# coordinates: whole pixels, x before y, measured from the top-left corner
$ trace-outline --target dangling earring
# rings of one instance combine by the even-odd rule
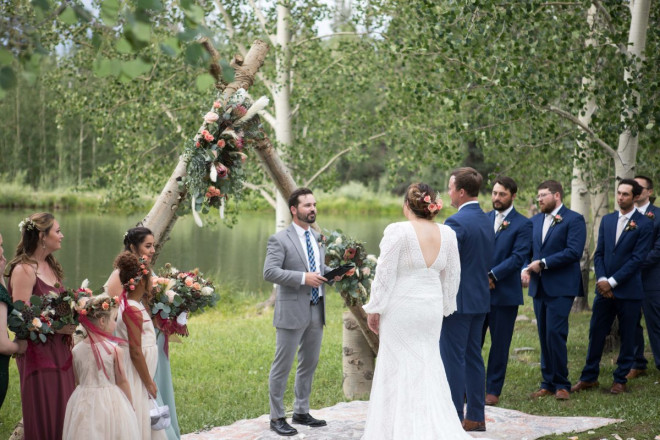
[[[46,248],[45,241],[46,240],[42,240],[42,249],[45,249]]]

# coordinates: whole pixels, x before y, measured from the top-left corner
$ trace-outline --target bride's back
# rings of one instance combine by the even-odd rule
[[[442,237],[441,230],[435,222],[426,220],[414,220],[409,222],[414,229],[418,244],[425,263],[426,267],[431,267],[438,257],[442,246]]]

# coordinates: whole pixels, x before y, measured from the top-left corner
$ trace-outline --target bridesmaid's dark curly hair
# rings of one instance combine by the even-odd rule
[[[404,200],[413,214],[419,218],[431,220],[438,214],[441,205],[435,209],[429,209],[429,206],[435,206],[436,193],[429,185],[420,182],[411,184],[406,191]],[[426,196],[429,196],[428,200],[425,200]]]
[[[151,294],[150,281],[150,270],[146,263],[141,262],[137,255],[130,251],[124,251],[115,258],[114,267],[118,269],[120,280],[123,286],[127,286],[131,280],[134,280],[136,285],[145,278],[147,279],[145,293],[150,301]],[[147,273],[143,275],[143,269],[141,266],[146,264]]]

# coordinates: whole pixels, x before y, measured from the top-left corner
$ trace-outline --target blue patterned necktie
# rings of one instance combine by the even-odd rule
[[[316,272],[316,266],[314,254],[310,237],[310,231],[305,231],[306,242],[309,264],[310,272]],[[319,290],[317,287],[313,287],[311,291],[311,303],[315,305],[319,303]]]

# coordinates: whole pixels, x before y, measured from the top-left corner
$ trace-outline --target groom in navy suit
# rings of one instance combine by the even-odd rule
[[[486,431],[484,402],[485,392],[485,370],[481,350],[482,329],[486,314],[490,308],[490,297],[488,273],[492,266],[492,259],[494,251],[494,237],[493,224],[479,206],[477,199],[483,178],[474,168],[464,167],[453,171],[449,180],[448,191],[452,206],[458,208],[458,212],[446,220],[445,224],[454,230],[457,237],[461,268],[461,276],[457,298],[457,311],[444,319],[440,339],[440,350],[455,407],[466,431]],[[467,410],[464,415],[464,403],[467,399]]]
[[[571,390],[575,392],[598,386],[599,365],[607,336],[610,332],[614,318],[618,317],[621,340],[619,355],[617,361],[617,369],[613,372],[614,380],[610,392],[615,395],[626,391],[627,376],[633,364],[635,344],[635,329],[639,319],[644,293],[640,268],[652,244],[653,225],[651,221],[635,209],[634,202],[641,194],[641,187],[634,179],[622,179],[617,188],[617,202],[621,211],[603,216],[599,229],[597,246],[594,256],[594,264],[597,282],[589,333],[589,344],[586,361],[579,381]]]
[[[491,343],[486,374],[486,405],[496,405],[499,401],[505,378],[509,355],[509,351],[519,306],[523,304],[523,293],[519,274],[529,255],[532,235],[532,224],[530,220],[516,211],[513,204],[517,191],[517,184],[511,177],[500,176],[495,181],[492,191],[492,204],[494,209],[487,214],[495,232],[495,246],[493,264],[489,272],[491,310],[486,317],[483,329],[482,343],[488,329],[490,329]]]
[[[654,206],[650,199],[653,195],[653,183],[651,178],[639,175],[634,178],[642,186],[642,191],[635,204],[638,211],[654,222],[653,245],[642,265],[642,281],[644,288],[643,311],[656,368],[660,369],[660,208]],[[640,319],[637,326],[635,337],[635,361],[631,370],[627,376],[628,380],[637,377],[646,373],[647,361],[644,355],[644,337]]]
[[[542,380],[540,388],[530,396],[535,398],[553,395],[559,400],[568,400],[571,386],[568,376],[567,341],[569,326],[568,318],[575,296],[583,295],[583,287],[580,266],[580,260],[583,253],[586,240],[586,225],[583,216],[563,206],[563,187],[558,181],[548,180],[537,186],[537,197],[540,213],[531,218],[533,224],[531,262],[522,272],[521,279],[523,286],[529,285],[529,294],[533,299],[534,312],[536,316],[541,350],[541,364]]]

